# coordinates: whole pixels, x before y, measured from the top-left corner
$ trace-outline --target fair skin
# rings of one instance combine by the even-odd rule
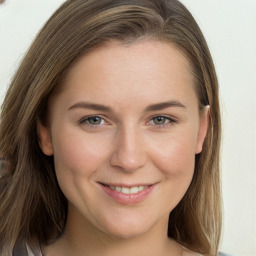
[[[177,48],[170,44],[149,40],[145,40],[126,46],[117,42],[111,42],[81,58],[71,69],[60,91],[50,99],[48,125],[37,124],[41,148],[45,155],[54,155],[55,169],[59,184],[68,201],[68,217],[65,232],[54,244],[42,247],[45,256],[72,255],[79,256],[104,255],[102,256],[133,255],[147,256],[154,255],[197,255],[186,250],[167,236],[169,214],[181,200],[190,185],[194,170],[195,155],[201,152],[204,139],[207,131],[209,110],[207,107],[199,114],[198,100],[194,90],[193,79],[188,61]]]

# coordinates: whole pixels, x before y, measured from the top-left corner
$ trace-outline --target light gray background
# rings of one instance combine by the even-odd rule
[[[220,84],[221,99],[223,120],[223,133],[222,164],[224,204],[224,229],[221,250],[238,256],[256,256],[256,105],[255,101],[256,93],[256,0],[182,0],[195,17],[204,33],[212,53],[216,66]],[[65,1],[61,0],[46,0],[42,1],[30,0],[7,0],[5,4],[0,5],[0,103],[1,103],[10,80],[27,48],[43,24],[57,7]]]

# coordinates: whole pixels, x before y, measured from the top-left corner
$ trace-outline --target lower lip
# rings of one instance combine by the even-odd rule
[[[101,187],[105,193],[109,196],[116,202],[120,204],[128,205],[137,204],[143,201],[149,196],[153,189],[154,189],[155,185],[151,185],[149,186],[143,190],[135,194],[125,194],[112,189],[110,187],[100,184]]]

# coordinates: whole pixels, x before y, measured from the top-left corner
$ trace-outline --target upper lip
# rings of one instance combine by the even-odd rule
[[[122,187],[130,188],[132,187],[147,186],[151,186],[157,183],[137,183],[131,184],[117,183],[101,182],[97,182],[100,184],[107,186]]]

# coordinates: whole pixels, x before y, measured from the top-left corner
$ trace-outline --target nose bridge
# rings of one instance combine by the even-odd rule
[[[115,139],[115,149],[111,157],[111,165],[121,168],[126,171],[134,171],[140,168],[145,164],[146,158],[146,153],[144,150],[144,145],[142,135],[139,128],[135,125],[129,123],[126,125],[121,125],[116,134]]]

